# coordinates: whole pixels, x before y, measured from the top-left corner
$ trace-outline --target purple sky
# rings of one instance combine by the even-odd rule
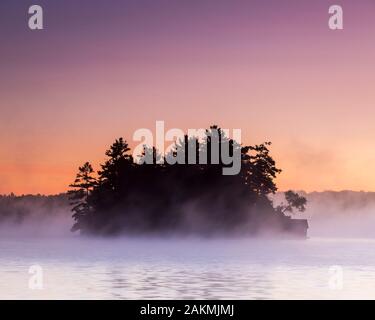
[[[164,120],[169,128],[201,128],[214,123],[226,128],[241,128],[244,143],[273,142],[272,153],[283,171],[278,181],[281,189],[332,190],[350,189],[375,191],[375,173],[371,168],[375,160],[375,107],[375,64],[375,2],[370,0],[352,1],[280,1],[220,0],[44,1],[2,0],[0,4],[0,143],[0,193],[52,193],[64,191],[74,176],[77,167],[89,159],[97,167],[104,158],[104,151],[115,138],[122,136],[130,141],[134,130],[144,127],[153,129],[156,120]],[[28,6],[39,3],[44,9],[45,30],[32,31],[27,28]],[[333,31],[328,28],[328,7],[333,4],[343,5],[344,13],[344,30]]]

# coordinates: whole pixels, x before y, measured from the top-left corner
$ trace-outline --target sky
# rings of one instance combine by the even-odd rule
[[[35,193],[52,194],[66,191],[80,165],[86,161],[92,162],[96,170],[105,159],[104,152],[115,139],[122,136],[133,146],[132,135],[139,128],[155,129],[155,121],[164,120],[167,128],[204,128],[216,123],[223,128],[242,130],[242,142],[248,145],[272,140],[271,153],[283,171],[277,180],[280,190],[292,189],[310,191],[337,190],[354,190],[375,191],[375,124],[375,91],[373,87],[375,80],[375,2],[371,0],[348,1],[306,0],[89,0],[32,0],[1,0],[0,8],[0,193]],[[41,5],[44,11],[44,29],[31,31],[28,27],[28,7],[34,4]],[[333,4],[342,5],[344,13],[344,30],[328,29],[328,8]]]

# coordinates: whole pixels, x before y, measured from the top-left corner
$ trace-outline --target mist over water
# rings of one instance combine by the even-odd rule
[[[72,223],[72,216],[70,209],[69,200],[65,194],[51,196],[33,195],[13,196],[15,195],[0,196],[0,238],[18,237],[22,238],[27,237],[52,237],[71,236],[70,230]]]
[[[295,217],[308,217],[310,226],[307,240],[258,239],[239,237],[217,237],[204,239],[195,237],[144,237],[90,238],[71,233],[72,218],[68,207],[51,206],[54,212],[43,209],[31,210],[19,222],[8,220],[0,225],[0,298],[45,299],[187,299],[195,298],[210,299],[298,299],[307,298],[340,299],[373,298],[375,283],[375,221],[373,211],[375,200],[374,193],[332,192],[308,194],[308,210],[303,214]],[[31,275],[28,268],[33,265],[39,265],[43,271],[43,290],[31,290],[28,285]],[[343,286],[340,290],[330,287],[331,266],[339,266],[343,272]]]
[[[344,192],[333,192],[313,193],[309,194],[310,204],[307,213],[310,225],[309,235],[312,237],[327,237],[356,238],[375,238],[375,193],[343,191]]]
[[[309,222],[308,236],[312,238],[320,237],[327,238],[375,238],[375,193],[371,192],[363,192],[345,191],[337,192],[325,191],[327,192],[300,193],[307,198],[308,202],[305,213],[292,215],[293,218],[306,218]],[[274,196],[275,203],[279,203],[282,199],[281,193]]]
[[[302,193],[308,200],[306,212],[294,214],[292,218],[306,218],[309,222],[308,237],[319,237],[332,238],[336,237],[353,238],[375,238],[375,193],[367,192],[361,192],[344,191],[340,192],[326,192]],[[73,220],[68,201],[64,196],[55,196],[50,199],[43,199],[22,198],[14,210],[17,214],[12,213],[6,218],[0,219],[0,238],[9,237],[71,237],[75,236],[69,231],[73,224]],[[187,225],[193,223],[189,220],[199,220],[199,214],[192,206],[186,208]],[[279,193],[274,196],[274,203],[279,204],[282,200],[282,194]]]

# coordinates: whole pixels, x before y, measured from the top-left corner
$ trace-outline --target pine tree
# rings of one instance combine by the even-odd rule
[[[76,176],[74,183],[68,186],[73,189],[68,191],[69,198],[73,206],[72,210],[75,223],[70,231],[83,230],[87,227],[89,216],[91,210],[89,202],[89,196],[93,189],[97,184],[96,179],[92,175],[94,171],[90,163],[86,162],[83,166],[79,167],[79,170]]]
[[[132,164],[133,162],[132,156],[127,153],[130,149],[127,142],[123,138],[119,138],[114,142],[106,152],[105,155],[110,158],[101,166],[102,170],[98,172],[100,180],[101,185],[105,186],[116,193],[119,188],[122,172],[127,166]]]

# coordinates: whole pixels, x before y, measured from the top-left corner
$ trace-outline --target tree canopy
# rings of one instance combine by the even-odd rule
[[[81,233],[105,235],[151,233],[165,234],[170,233],[198,233],[207,234],[238,231],[251,234],[258,232],[265,223],[277,223],[279,208],[275,209],[268,195],[275,193],[277,189],[275,179],[281,171],[270,154],[270,142],[252,146],[241,146],[228,138],[220,128],[213,126],[206,130],[206,137],[200,142],[198,138],[185,136],[184,141],[176,141],[175,148],[165,155],[165,160],[169,157],[179,157],[186,161],[170,164],[174,161],[159,161],[163,155],[153,147],[144,146],[144,152],[136,162],[127,143],[123,138],[117,139],[105,153],[107,159],[96,174],[89,162],[81,166],[69,193],[73,206],[72,210],[75,223],[71,231],[80,230]],[[219,150],[229,145],[229,154],[233,155],[237,147],[240,152],[241,169],[237,175],[222,175],[222,169],[229,165],[212,153],[213,129],[219,134],[215,139],[218,143]],[[295,207],[302,210],[306,203],[293,193],[286,193],[288,205],[283,212]],[[193,165],[189,155],[194,154],[195,160]]]

